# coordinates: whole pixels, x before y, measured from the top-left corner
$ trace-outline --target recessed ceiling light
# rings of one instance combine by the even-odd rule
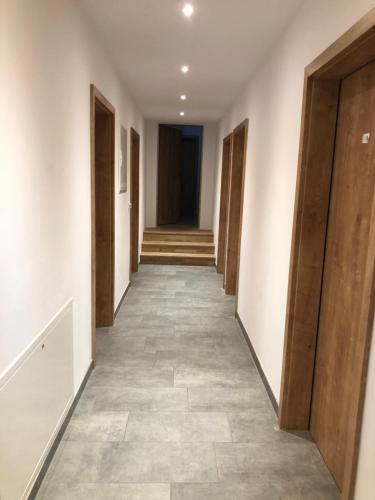
[[[193,8],[192,4],[188,3],[184,5],[183,10],[182,10],[184,15],[189,18],[191,17],[194,12],[194,8]]]
[[[187,99],[187,96],[184,94],[180,96],[180,99],[184,101]]]
[[[182,110],[180,113],[180,116],[184,116],[185,114],[184,110],[183,112]]]
[[[181,67],[181,71],[184,73],[187,73],[189,71],[189,67],[186,65],[185,65]]]

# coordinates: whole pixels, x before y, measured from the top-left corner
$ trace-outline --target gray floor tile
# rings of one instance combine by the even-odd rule
[[[102,413],[97,413],[74,415],[71,419],[67,429],[68,439],[70,441],[89,441],[94,442],[99,441],[121,441],[124,439],[128,418],[128,413],[114,412],[100,412]]]
[[[58,461],[53,471],[49,480],[50,484],[61,484],[72,485],[75,483],[95,483],[100,481],[101,475],[100,475],[106,450],[110,452],[114,443],[106,442],[65,441],[65,445],[61,451]]]
[[[179,323],[174,325],[175,334],[176,338],[182,338],[185,336],[197,337],[202,336],[211,336],[215,338],[219,336],[227,336],[231,337],[234,335],[240,335],[236,328],[232,327],[231,329],[225,328],[213,327],[208,327],[199,320],[204,318],[199,318],[193,322],[189,323]]]
[[[315,453],[315,444],[304,440],[299,443],[283,443],[281,447],[279,442],[269,442],[266,446],[262,443],[217,443],[215,446],[218,469],[220,478],[232,480],[238,477],[242,479],[248,475],[252,477],[257,474],[273,474],[282,476],[292,470],[296,476],[320,475],[324,470],[321,464],[321,460]]]
[[[252,409],[252,411],[240,413],[228,413],[228,417],[230,425],[233,442],[246,443],[264,443],[266,446],[268,442],[292,443],[300,443],[301,441],[311,441],[311,438],[303,433],[295,433],[283,431],[279,429],[276,415],[267,408],[261,408],[257,410]]]
[[[85,414],[90,413],[94,410],[93,409],[95,403],[96,395],[95,393],[91,392],[86,388],[85,389],[79,400],[77,405],[74,410],[74,415]]]
[[[248,368],[230,369],[187,369],[179,368],[175,370],[175,387],[188,387],[201,386],[222,387],[243,388],[247,388],[253,385],[255,367]]]
[[[103,388],[96,397],[93,407],[94,411],[186,411],[188,407],[187,402],[187,390],[183,388],[174,389],[176,388],[126,388]]]
[[[96,341],[97,351],[97,356],[104,355],[111,356],[115,356],[119,358],[128,354],[143,351],[145,346],[146,338],[144,337],[130,337],[116,336],[112,334],[107,333],[105,334],[101,333],[97,335]]]
[[[219,412],[224,411],[229,412],[233,411],[240,412],[247,412],[251,410],[256,410],[260,408],[272,410],[264,388],[261,387],[259,382],[259,387],[255,389],[208,388],[188,388],[189,407],[191,411],[214,411]]]
[[[171,500],[339,500],[339,495],[337,489],[333,484],[322,480],[320,477],[305,476],[300,478],[296,478],[292,476],[282,477],[273,477],[266,474],[259,476],[254,476],[251,481],[235,481],[204,484],[195,484],[181,483],[172,485],[172,491]]]
[[[174,328],[164,321],[157,321],[152,324],[149,323],[144,325],[141,320],[140,324],[135,326],[129,327],[116,332],[116,335],[120,336],[129,337],[174,337]]]
[[[217,355],[214,350],[199,350],[185,349],[185,351],[160,351],[156,353],[156,360],[155,367],[161,368],[172,367],[176,369],[184,369],[188,370],[203,369],[214,369],[218,370],[223,369],[232,369],[252,367],[252,364],[248,357],[244,354],[232,353]]]
[[[157,484],[153,483],[147,484],[81,484],[69,485],[53,483],[47,487],[44,498],[38,496],[38,500],[170,500],[170,484]]]
[[[116,318],[114,327],[97,329],[97,365],[86,386],[40,490],[37,500],[168,500],[208,500],[331,500],[339,498],[337,489],[314,444],[299,436],[275,430],[276,417],[238,324],[234,317],[235,298],[224,294],[221,277],[213,268],[178,266],[140,266],[139,272],[132,275],[133,282]]]
[[[112,333],[116,331],[116,329],[121,328],[123,329],[126,328],[139,325],[142,319],[142,316],[132,316],[127,313],[124,309],[120,309],[120,311],[116,317],[114,322],[114,326],[109,328],[101,328],[96,330],[105,334]]]
[[[96,368],[103,367],[109,367],[132,368],[145,369],[143,370],[152,369],[154,366],[156,361],[156,357],[155,353],[142,351],[142,352],[131,352],[124,354],[122,354],[119,352],[112,354],[101,354],[97,356],[96,363]]]
[[[128,368],[120,366],[104,366],[100,365],[94,370],[88,383],[88,387],[95,385],[95,386],[110,387],[114,386],[129,387],[173,387],[173,369],[167,368],[158,369]]]
[[[145,348],[146,352],[167,351],[197,352],[202,354],[207,353],[211,355],[215,355],[215,339],[206,336],[194,337],[185,336],[181,338],[172,337],[170,338],[164,337],[158,337],[148,338],[145,344]]]
[[[192,443],[141,443],[128,442],[124,443],[113,443],[111,448],[106,449],[102,458],[100,472],[100,481],[117,482],[210,482],[218,480],[214,448],[212,444]]]
[[[171,412],[157,413],[143,412],[141,413],[131,413],[129,419],[127,427],[125,441],[154,442],[231,442],[231,435],[226,413]]]

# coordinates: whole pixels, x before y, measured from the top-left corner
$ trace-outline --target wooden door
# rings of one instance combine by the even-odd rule
[[[180,217],[181,175],[182,147],[182,131],[165,125],[159,125],[159,149],[158,172],[158,209],[157,224],[161,225],[178,223]]]
[[[224,283],[225,281],[225,293],[235,295],[237,291],[239,268],[242,223],[243,191],[245,172],[248,124],[248,120],[246,120],[236,128],[233,133],[233,140],[230,183],[229,212],[228,219],[227,246]]]
[[[225,261],[227,242],[228,216],[230,180],[230,173],[232,141],[232,133],[223,140],[222,164],[221,181],[220,212],[219,219],[218,251],[217,256],[217,272],[223,274],[225,269]]]
[[[112,326],[114,319],[114,291],[115,269],[115,205],[114,201],[115,185],[115,109],[95,87],[91,84],[91,205],[91,224],[92,228],[91,243],[92,254],[91,265],[92,288],[91,292],[92,312],[92,360],[96,359],[96,327]]]
[[[357,400],[361,391],[363,368],[366,358],[368,335],[364,328],[362,318],[372,286],[372,274],[366,273],[366,266],[375,259],[373,235],[374,226],[375,146],[375,61],[343,80],[341,88],[327,236],[315,370],[310,426],[311,433],[319,448],[340,489],[343,489],[348,443],[352,442],[357,423],[353,415],[353,401]]]
[[[130,213],[130,272],[138,272],[139,254],[139,172],[140,150],[140,135],[131,127],[130,161],[131,165],[130,182],[130,198],[131,202]]]

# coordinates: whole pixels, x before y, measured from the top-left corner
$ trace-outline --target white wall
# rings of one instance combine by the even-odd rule
[[[157,181],[158,159],[158,122],[154,121],[146,120],[145,125],[145,227],[157,227]]]
[[[200,208],[199,225],[200,229],[212,229],[213,221],[213,212],[215,181],[215,176],[217,148],[217,125],[214,123],[207,123],[203,125],[203,143],[202,156],[201,179]],[[158,158],[158,122],[146,120],[145,129],[145,226],[154,228],[157,224],[157,180]]]
[[[199,229],[213,229],[213,214],[214,200],[215,178],[217,159],[217,135],[218,133],[217,124],[204,124],[203,137],[202,164],[201,175],[200,200]]]
[[[374,0],[307,0],[263,62],[253,75],[246,89],[220,124],[218,142],[218,166],[216,178],[214,224],[215,238],[218,233],[222,149],[222,139],[245,118],[250,118],[246,173],[239,286],[238,312],[250,337],[275,396],[279,398],[282,364],[286,304],[298,151],[303,89],[304,68],[329,45],[375,5]],[[357,499],[362,500],[369,498],[364,492],[375,491],[375,475],[368,472],[375,469],[375,439],[368,443],[369,438],[375,434],[369,422],[374,423],[375,401],[367,397],[363,434],[361,454]],[[368,394],[374,391],[374,354],[371,360]]]
[[[91,293],[90,138],[90,83],[94,83],[116,109],[116,181],[117,185],[118,145],[120,122],[128,128],[132,126],[143,136],[143,119],[89,25],[79,11],[74,0],[61,0],[54,2],[47,0],[13,0],[1,2],[0,45],[1,49],[0,110],[1,143],[0,160],[0,220],[1,234],[0,257],[0,373],[7,369],[24,348],[28,346],[66,301],[73,297],[74,309],[74,379],[75,391],[79,386],[91,361]],[[119,195],[116,185],[116,265],[115,300],[117,305],[129,281],[129,192]],[[143,229],[143,197],[142,146],[141,156],[140,231]]]

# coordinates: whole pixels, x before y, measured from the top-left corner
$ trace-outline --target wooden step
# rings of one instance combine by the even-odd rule
[[[150,252],[157,253],[155,252],[170,253],[188,253],[209,254],[214,255],[214,244],[206,242],[195,242],[163,241],[144,241],[142,245],[142,251],[146,253],[146,252]]]
[[[155,241],[188,242],[202,242],[213,243],[213,235],[212,231],[197,230],[193,231],[173,231],[169,230],[149,229],[144,230],[144,241]]]
[[[140,256],[140,260],[142,264],[155,264],[178,265],[188,265],[207,266],[211,266],[215,265],[215,256],[202,253],[185,253],[163,252],[142,252]]]

